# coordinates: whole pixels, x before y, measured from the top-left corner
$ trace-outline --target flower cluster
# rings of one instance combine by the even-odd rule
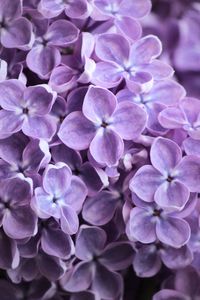
[[[175,18],[170,10],[165,22],[157,27],[158,21],[163,12],[157,3],[150,15],[152,4],[149,0],[0,0],[0,223],[0,278],[1,300],[105,300],[140,299],[142,279],[155,276],[157,289],[150,295],[146,294],[144,299],[163,300],[179,300],[199,299],[200,265],[200,228],[199,224],[200,206],[198,202],[200,190],[200,102],[193,92],[186,97],[186,90],[177,80],[181,74],[199,70],[199,44],[196,26],[199,21],[199,5],[194,2],[188,10],[177,0],[177,14],[181,21],[173,22]],[[177,44],[171,47],[168,29],[174,26],[180,35]],[[162,39],[167,41],[162,55]],[[179,71],[174,76],[174,68]],[[194,32],[190,34],[191,25]]]

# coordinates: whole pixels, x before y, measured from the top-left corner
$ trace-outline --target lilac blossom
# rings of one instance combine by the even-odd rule
[[[77,236],[76,243],[76,256],[80,261],[61,281],[63,288],[68,291],[77,292],[86,290],[91,284],[91,289],[98,294],[99,294],[100,298],[107,299],[112,299],[117,296],[121,295],[123,288],[122,279],[120,274],[115,271],[121,270],[129,266],[132,259],[132,255],[133,253],[132,248],[127,242],[114,242],[106,246],[106,234],[104,230],[98,227],[82,225]]]
[[[85,19],[90,15],[91,7],[87,0],[79,0],[65,1],[45,0],[41,0],[39,3],[38,8],[39,12],[46,18],[53,18],[59,15],[64,11],[67,16],[71,18],[80,19]]]
[[[187,132],[189,136],[196,140],[200,139],[200,120],[199,122],[200,114],[200,102],[198,99],[194,98],[184,98],[180,103],[180,104],[174,107],[170,107],[163,110],[159,115],[159,121],[162,125],[164,127],[170,129],[178,128],[182,128]]]
[[[183,99],[186,94],[185,90],[181,85],[176,82],[172,80],[167,79],[165,80],[159,81],[155,83],[149,92],[145,93],[133,93],[127,89],[123,89],[118,92],[116,96],[119,102],[126,101],[134,102],[142,107],[144,107],[147,112],[148,116],[147,126],[148,130],[154,134],[159,135],[165,135],[168,129],[162,127],[158,119],[159,113],[163,111],[166,107],[178,104],[181,99]]]
[[[142,131],[144,130],[146,121],[146,114],[140,107],[130,102],[126,102],[117,105],[116,97],[109,91],[103,88],[90,86],[83,102],[83,112],[77,111],[72,113],[67,116],[61,125],[58,135],[62,142],[72,149],[79,150],[87,149],[89,147],[91,154],[98,163],[104,164],[111,166],[117,163],[123,153],[124,145],[122,139],[131,140],[139,136]]]
[[[38,139],[43,138],[47,140],[51,139],[54,134],[56,130],[56,124],[53,117],[48,114],[50,111],[52,106],[55,99],[55,92],[52,92],[50,88],[46,85],[42,85],[26,87],[23,83],[18,80],[10,79],[0,83],[0,104],[3,108],[0,112],[1,121],[0,122],[0,139],[5,138],[11,136],[12,134],[22,130],[25,135]]]
[[[60,220],[61,227],[64,232],[69,234],[73,234],[77,232],[79,224],[79,222],[77,214],[81,209],[84,200],[87,194],[87,189],[85,185],[82,180],[77,177],[72,175],[70,168],[65,164],[60,162],[55,165],[48,165],[45,170],[43,177],[43,187],[37,187],[35,190],[35,196],[32,200],[32,206],[37,213],[40,217],[45,219],[53,216],[56,220]]]
[[[192,267],[188,267],[184,269],[182,269],[177,271],[173,277],[173,280],[165,284],[165,288],[154,295],[153,300],[171,300],[175,299],[180,300],[178,299],[183,300],[198,299],[200,295],[199,282],[199,275]]]
[[[57,20],[51,24],[43,34],[43,35],[36,37],[32,48],[29,52],[26,59],[27,64],[28,68],[37,74],[42,78],[48,78],[51,72],[55,67],[61,63],[61,55],[58,47],[64,47],[76,41],[78,37],[79,31],[74,24],[66,20]]]
[[[162,49],[161,41],[156,36],[150,35],[142,38],[130,45],[123,35],[117,34],[103,34],[98,36],[96,43],[95,52],[100,61],[96,63],[96,68],[93,74],[92,82],[103,87],[109,88],[117,86],[122,81],[123,77],[129,90],[136,93],[150,90],[153,84],[154,79],[157,80],[166,78],[172,76],[173,72],[172,68],[163,62],[156,59],[161,53]]]
[[[163,209],[157,205],[153,203],[148,203],[141,200],[135,195],[133,195],[133,200],[136,205],[130,212],[130,218],[127,224],[127,233],[130,239],[138,241],[144,244],[152,243],[158,240],[163,243],[174,248],[179,248],[183,246],[188,242],[190,237],[191,231],[189,224],[183,218],[184,214],[181,212],[172,212]],[[186,210],[186,217],[187,215],[187,208]]]
[[[22,1],[18,0],[13,0],[11,6],[9,0],[0,0],[0,37],[1,43],[4,47],[9,48],[17,48],[23,50],[28,50],[31,48],[34,41],[34,38],[32,30],[32,25],[30,21],[24,17],[22,17],[22,9],[23,11]]]
[[[141,167],[136,173],[130,183],[130,189],[134,192],[143,200],[150,203],[154,201],[161,207],[173,210],[181,210],[187,202],[189,198],[190,192],[199,192],[200,181],[200,163],[199,156],[189,155],[182,158],[182,153],[180,147],[174,142],[168,139],[159,137],[154,142],[151,148],[150,155],[152,165],[146,165]]]
[[[54,90],[60,93],[65,92],[76,86],[79,83],[85,84],[90,82],[93,73],[95,69],[95,64],[94,60],[90,57],[93,51],[94,47],[94,38],[90,33],[83,32],[79,37],[72,55],[63,56],[62,65],[55,68],[52,72],[50,77],[49,84]]]
[[[0,206],[0,222],[2,227],[4,231],[10,238],[15,239],[22,239],[31,237],[37,233],[37,218],[30,206],[31,192],[29,184],[25,181],[18,178],[14,178],[9,180],[6,180],[0,184],[0,199],[1,197]]]

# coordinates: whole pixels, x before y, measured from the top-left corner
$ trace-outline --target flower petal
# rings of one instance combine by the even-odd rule
[[[162,220],[162,218],[156,225],[156,233],[159,240],[167,245],[171,246],[175,248],[179,248],[186,244],[188,241],[190,237],[191,232],[189,224],[185,221],[185,220],[169,216],[168,217]]]
[[[170,173],[176,166],[180,161],[182,156],[182,153],[180,148],[176,143],[171,140],[164,138],[157,138],[152,145],[151,149],[150,154],[151,161],[153,166],[162,174],[166,176],[170,175]]]
[[[95,134],[96,129],[92,122],[91,122],[87,119],[85,117],[82,113],[77,111],[78,112],[73,112],[68,115],[64,120],[61,125],[59,130],[58,135],[62,142],[69,147],[75,150],[80,150],[87,149],[89,146]]]
[[[145,165],[138,170],[130,182],[130,188],[132,192],[133,192],[139,197],[143,200],[147,202],[153,202],[154,198],[154,195],[158,187],[162,184],[163,180],[161,175],[155,168],[150,165]]]
[[[130,217],[130,223],[129,228],[132,239],[133,238],[145,244],[151,243],[155,241],[157,237],[156,238],[155,224],[152,219],[153,219],[153,216],[148,212],[150,211],[141,208],[135,207],[134,207],[131,212]]]
[[[105,164],[108,166],[112,166],[116,164],[123,154],[124,146],[123,142],[119,135],[112,130],[100,128],[97,132],[95,136],[90,145],[90,150],[91,154],[96,161],[101,164]]]
[[[112,115],[115,109],[117,104],[117,100],[114,94],[110,92],[110,91],[106,89],[93,86],[90,86],[87,93],[86,93],[83,104],[83,113],[87,119],[88,119],[92,122],[96,123],[100,125],[104,121],[106,122],[108,118]]]
[[[123,139],[128,140],[132,140],[140,135],[145,128],[147,117],[145,110],[144,110],[136,104],[126,101],[118,104],[117,108],[112,116],[113,121],[111,126],[122,138]]]

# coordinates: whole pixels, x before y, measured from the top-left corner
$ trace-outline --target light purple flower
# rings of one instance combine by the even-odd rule
[[[38,8],[39,12],[46,18],[53,18],[59,15],[64,11],[66,15],[70,18],[76,19],[85,19],[89,16],[91,11],[91,7],[87,0],[79,0],[65,1],[45,0],[41,0],[39,3]]]
[[[80,211],[87,194],[87,189],[85,185],[82,180],[77,177],[72,175],[70,168],[65,164],[60,162],[55,165],[48,165],[45,170],[43,177],[43,187],[37,187],[35,190],[35,196],[32,200],[32,206],[38,215],[42,218],[48,218],[52,216],[57,220],[60,220],[61,227],[64,232],[69,234],[73,234],[77,232],[79,224],[79,220],[77,215]]]
[[[198,192],[200,185],[200,162],[199,157],[191,155],[186,156],[182,158],[182,153],[180,147],[174,142],[168,139],[158,137],[151,146],[150,156],[152,165],[146,165],[140,168],[136,173],[130,183],[130,189],[137,194],[138,197],[147,202],[151,202],[155,201],[159,206],[173,210],[181,210],[188,201],[190,192]]]
[[[32,30],[32,26],[31,22],[24,17],[22,17],[22,12],[23,8],[22,5],[22,1],[18,0],[13,0],[11,5],[10,0],[0,0],[0,37],[1,43],[4,47],[9,48],[17,48],[23,50],[28,50],[31,48],[34,41],[34,38]]]
[[[126,101],[134,102],[135,103],[146,109],[148,116],[147,126],[148,130],[154,134],[159,135],[165,135],[168,129],[162,127],[158,121],[158,117],[159,113],[165,109],[166,107],[171,106],[178,104],[181,99],[183,99],[186,94],[186,92],[182,86],[176,82],[168,79],[160,81],[155,82],[152,88],[149,92],[145,93],[137,94],[133,93],[127,89],[123,89],[118,92],[116,96],[119,102]]]
[[[91,290],[99,294],[100,298],[107,299],[113,299],[121,294],[123,290],[123,285],[121,275],[115,271],[121,270],[129,266],[132,260],[133,251],[131,246],[126,242],[113,242],[106,246],[106,232],[101,228],[82,225],[77,236],[76,243],[76,255],[80,262],[74,266],[74,268],[61,280],[61,284],[64,289],[71,292],[86,291],[91,285]]]
[[[61,63],[61,55],[58,47],[64,47],[74,42],[78,39],[79,31],[75,25],[70,22],[66,20],[59,19],[50,24],[45,33],[36,37],[34,44],[32,48],[29,52],[26,58],[28,68],[34,72],[39,76],[46,79],[49,78],[51,72],[55,67]]]
[[[170,281],[166,282],[164,289],[160,291],[154,295],[153,300],[185,300],[198,299],[200,296],[199,279],[200,281],[199,274],[191,267],[186,267],[188,268],[181,269],[177,271]]]
[[[46,141],[42,140],[32,140],[28,142],[26,137],[19,133],[16,133],[6,139],[0,140],[0,167],[0,180],[3,180],[7,178],[20,177],[27,181],[32,186],[39,180],[40,176],[38,172],[48,164],[51,158],[48,145]]]
[[[90,33],[86,32],[82,32],[82,33],[79,37],[72,55],[63,56],[62,61],[62,65],[55,68],[52,72],[50,77],[49,84],[52,88],[54,90],[61,93],[68,91],[74,87],[76,87],[78,83],[86,84],[90,82],[93,73],[95,69],[95,64],[94,60],[90,58],[94,48],[94,37]]]
[[[194,139],[199,140],[200,138],[200,100],[199,100],[195,98],[185,98],[180,102],[179,106],[171,107],[169,107],[163,110],[159,115],[159,121],[162,125],[164,128],[173,129],[178,128],[182,128]]]
[[[149,91],[152,87],[154,79],[157,80],[164,79],[173,75],[173,69],[168,65],[156,59],[161,54],[162,48],[161,42],[156,36],[150,35],[142,38],[130,45],[126,39],[122,35],[116,34],[102,34],[97,37],[95,52],[97,56],[101,61],[96,63],[96,68],[93,74],[92,82],[106,88],[117,87],[124,77],[128,89],[136,93]]]
[[[133,264],[134,271],[136,272],[137,276],[144,278],[152,277],[156,275],[160,270],[162,266],[162,262],[170,269],[174,270],[185,267],[191,264],[193,257],[192,251],[185,245],[178,249],[161,243],[156,243],[152,244],[143,245],[141,243],[138,247],[136,244],[136,253],[134,257]]]
[[[131,140],[139,136],[145,127],[146,121],[146,112],[138,106],[129,102],[125,102],[117,105],[116,97],[108,90],[98,87],[90,86],[84,100],[83,107],[83,112],[77,111],[78,112],[73,112],[67,116],[61,125],[58,135],[62,142],[72,149],[79,150],[87,149],[89,147],[91,154],[96,161],[101,164],[105,164],[111,166],[117,163],[123,153],[124,145],[122,139]]]
[[[37,233],[37,218],[36,216],[30,207],[31,193],[30,187],[28,183],[18,178],[12,178],[14,179],[6,180],[0,184],[0,223],[3,228],[5,233],[11,238],[16,239],[20,239],[29,238]]]
[[[58,162],[63,162],[67,164],[70,168],[71,169],[73,174],[80,177],[83,180],[87,187],[88,191],[88,196],[92,196],[95,195],[106,186],[109,184],[108,179],[106,174],[102,169],[95,167],[89,162],[87,161],[83,163],[82,157],[81,156],[79,152],[67,147],[63,144],[59,144],[51,148],[52,158],[56,164]]]
[[[22,130],[25,135],[38,139],[42,138],[48,140],[52,138],[55,133],[56,129],[56,124],[54,118],[48,114],[50,111],[52,106],[55,99],[55,92],[52,92],[47,85],[43,85],[31,86],[26,88],[24,84],[18,80],[12,79],[0,83],[0,104],[3,108],[0,112],[0,138],[2,139],[11,136],[12,134]]]
[[[181,212],[172,212],[165,210],[158,206],[153,203],[147,203],[134,196],[134,203],[137,205],[130,211],[130,218],[127,224],[127,233],[130,239],[138,241],[142,243],[147,244],[155,242],[157,239],[161,242],[167,245],[175,248],[179,248],[187,244],[190,238],[191,230],[189,225],[183,218]]]

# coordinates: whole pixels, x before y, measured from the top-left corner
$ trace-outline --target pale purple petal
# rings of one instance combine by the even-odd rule
[[[34,39],[33,41],[32,30],[32,25],[29,20],[23,17],[19,18],[20,19],[15,20],[9,25],[7,29],[4,29],[1,35],[1,42],[4,47],[9,48],[18,48],[24,50],[29,50],[32,46]]]
[[[54,90],[59,93],[62,93],[68,91],[73,87],[76,85],[76,81],[77,71],[73,69],[66,65],[62,65],[55,68],[53,70],[50,77],[49,84],[52,88]]]
[[[180,161],[181,159],[182,153],[180,148],[176,143],[171,140],[163,138],[157,138],[152,145],[150,153],[151,161],[153,166],[162,174],[167,177]]]
[[[114,94],[109,91],[106,89],[93,86],[90,86],[87,93],[86,93],[83,104],[83,113],[87,119],[99,125],[104,121],[106,122],[108,118],[112,115],[117,105],[117,100]]]
[[[130,60],[132,63],[132,64],[136,66],[141,65],[147,64],[160,55],[162,50],[162,45],[160,41],[156,36],[150,35],[145,37],[144,37],[138,41],[133,44],[131,48],[130,56]]]
[[[23,125],[23,117],[21,117],[17,114],[16,113],[11,111],[7,111],[2,109],[1,111],[0,109],[0,139],[3,139],[8,137],[14,133],[20,131]]]
[[[93,72],[91,81],[95,84],[105,88],[111,88],[116,86],[121,82],[122,78],[122,71],[116,63],[112,62],[97,62],[96,65],[94,72]]]
[[[55,165],[48,165],[46,169],[45,170],[43,177],[43,186],[45,191],[50,194],[57,198],[59,198],[63,196],[67,191],[69,187],[70,187],[72,174],[70,168],[65,164],[60,162]]]
[[[16,112],[15,111],[22,105],[20,105],[23,99],[23,93],[25,90],[25,86],[21,81],[14,79],[10,79],[12,80],[6,80],[0,83],[0,104],[3,109]]]
[[[59,15],[63,11],[65,6],[64,3],[65,2],[58,2],[54,0],[41,0],[39,3],[38,8],[39,12],[46,18],[53,18]]]
[[[76,256],[81,260],[89,261],[93,259],[96,256],[98,256],[104,247],[107,239],[106,234],[104,230],[98,227],[92,226],[82,225],[77,236],[76,243]]]
[[[46,34],[45,37],[48,41],[48,45],[59,46],[66,46],[71,43],[75,42],[78,38],[79,31],[74,24],[70,22],[65,20],[57,20],[50,25]]]
[[[116,297],[121,295],[123,291],[123,283],[121,275],[118,273],[109,271],[108,269],[100,264],[97,264],[94,278],[92,284],[92,289],[99,294],[102,299],[113,299]]]
[[[161,268],[162,264],[156,248],[154,244],[150,244],[152,245],[142,245],[142,247],[138,249],[138,250],[135,255],[133,262],[134,271],[136,272],[137,276],[146,278],[151,277],[157,274]]]
[[[83,203],[87,195],[87,188],[81,178],[80,178],[76,176],[72,176],[71,183],[70,187],[67,190],[64,196],[65,200],[63,200],[64,203],[68,205],[72,208],[77,212],[79,213],[82,208]],[[66,183],[65,184],[66,186]]]
[[[153,300],[189,300],[187,296],[186,296],[180,292],[174,290],[164,289],[160,291],[153,296]]]
[[[99,257],[99,262],[105,266],[110,270],[115,271],[122,270],[129,267],[131,265],[133,258],[133,250],[132,246],[128,243],[124,242],[117,242],[113,243],[110,243],[105,249],[102,253],[100,259]]]
[[[153,216],[148,212],[150,211],[140,208],[136,207],[132,209],[130,216],[130,223],[129,228],[132,239],[133,238],[141,242],[146,244],[154,242],[156,239],[156,233],[155,222],[153,222]]]
[[[191,156],[185,156],[181,161],[177,167],[175,171],[177,175],[177,179],[181,181],[184,185],[186,185],[191,192],[200,192],[200,157],[193,155],[189,155]]]
[[[178,210],[182,210],[186,204],[189,199],[190,194],[188,189],[185,185],[180,182],[176,181],[168,182],[166,181],[160,185],[155,193],[155,201],[160,207],[168,209],[171,209],[175,211]]]
[[[92,273],[93,267],[91,263],[86,262],[82,262],[80,263],[79,263],[74,267],[70,276],[66,275],[66,281],[65,278],[61,282],[63,289],[71,292],[75,292],[84,291],[88,289],[91,284],[93,275]]]
[[[140,38],[142,34],[142,29],[140,23],[135,20],[131,17],[124,16],[119,18],[116,18],[114,22],[114,23],[118,29],[121,33],[129,38],[134,41]]]
[[[191,232],[189,224],[188,224],[185,220],[173,217],[168,217],[162,220],[162,218],[156,225],[156,233],[159,240],[164,243],[175,248],[179,248],[187,243],[190,237]]]
[[[147,202],[152,202],[154,199],[154,195],[158,187],[162,184],[163,180],[162,175],[154,168],[150,165],[145,165],[138,170],[131,181],[130,182],[130,189],[139,197],[143,200]]]
[[[34,213],[30,208],[29,206],[18,206],[20,207],[16,207],[10,211],[7,211],[3,219],[3,227],[6,234],[10,237],[14,239],[21,239],[29,237],[37,233],[37,219]]]
[[[29,68],[31,70],[37,74],[42,78],[49,78],[51,72],[61,61],[61,56],[59,50],[56,48],[49,46],[44,47],[43,45],[39,45],[37,46],[32,48],[29,52],[26,58],[27,65]]]
[[[30,137],[32,137],[38,139],[42,139],[49,140],[52,138],[56,131],[56,122],[54,117],[50,115],[40,116],[35,116],[28,116],[25,120],[23,124],[22,129],[23,133]]]
[[[96,131],[95,127],[92,122],[91,122],[87,119],[85,117],[82,113],[83,112],[73,112],[67,116],[62,123],[58,133],[58,135],[62,142],[69,147],[75,150],[80,150],[87,149],[95,135],[95,131]]]
[[[106,61],[114,62],[121,66],[127,59],[128,61],[129,53],[129,44],[127,40],[121,35],[117,34],[104,34],[99,36],[96,42],[96,46],[95,51],[97,55],[101,60]]]
[[[90,150],[91,154],[96,161],[101,164],[106,164],[107,166],[111,166],[115,165],[122,156],[123,155],[124,145],[122,140],[119,135],[112,130],[101,128],[97,131],[97,132],[95,136],[90,145]]]
[[[94,225],[100,226],[105,224],[109,222],[112,218],[115,212],[117,204],[118,204],[118,199],[114,193],[107,191],[102,191],[98,193],[98,194],[91,198],[88,198],[84,204],[82,214],[84,219],[88,222]]]
[[[23,98],[30,111],[32,114],[36,114],[42,116],[50,112],[51,109],[53,104],[54,99],[54,95],[53,92],[48,91],[46,86],[44,85],[28,87],[27,88],[24,93],[24,98]]]
[[[41,246],[44,252],[50,255],[65,259],[67,259],[72,255],[73,251],[73,243],[71,237],[60,230],[58,229],[52,230],[54,229],[49,230],[44,228],[42,232],[41,241]]]
[[[135,1],[127,0],[123,0],[120,4],[119,9],[119,13],[122,15],[128,16],[134,18],[141,18],[145,16],[150,12],[151,6],[151,1],[147,0],[133,0]]]
[[[75,211],[69,206],[65,205],[61,207],[60,212],[61,216],[60,219],[61,227],[62,231],[66,233],[71,235],[76,233],[78,230],[79,224],[79,220],[77,215]]]
[[[128,140],[132,140],[140,135],[145,128],[147,117],[145,110],[144,110],[136,104],[125,101],[127,102],[119,103],[116,110],[112,116],[113,121],[111,126],[122,138],[123,139]]]

